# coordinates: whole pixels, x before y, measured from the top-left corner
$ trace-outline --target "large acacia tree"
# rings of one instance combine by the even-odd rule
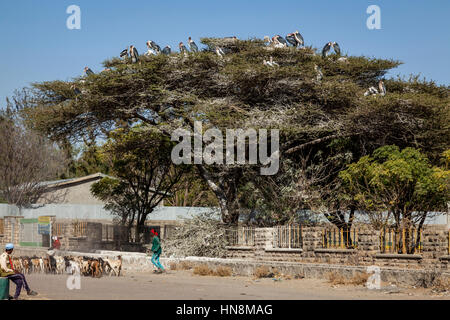
[[[420,147],[433,159],[447,147],[450,136],[449,127],[449,89],[427,81],[394,79],[384,81],[389,93],[385,96],[363,96],[368,87],[377,84],[389,70],[399,65],[398,61],[349,56],[342,61],[335,55],[324,58],[311,46],[300,49],[267,47],[262,40],[230,40],[203,38],[206,49],[198,53],[149,56],[141,56],[140,63],[134,64],[116,58],[103,62],[110,70],[70,82],[54,81],[34,84],[24,105],[30,123],[56,140],[67,139],[78,139],[94,128],[98,134],[106,134],[119,126],[137,123],[156,128],[168,137],[178,127],[192,130],[195,119],[202,121],[204,129],[214,127],[223,131],[234,128],[279,129],[281,162],[288,160],[297,165],[299,174],[289,174],[289,165],[281,165],[280,176],[270,177],[274,183],[268,184],[266,177],[259,177],[258,165],[195,165],[197,171],[217,197],[224,222],[236,224],[243,201],[239,198],[240,191],[251,182],[264,198],[254,203],[279,201],[284,198],[303,200],[304,192],[297,192],[298,180],[308,178],[310,167],[326,165],[328,174],[312,183],[305,183],[309,193],[308,199],[314,199],[315,205],[326,208],[330,221],[336,224],[348,223],[344,214],[349,208],[349,204],[341,201],[337,195],[339,187],[337,174],[347,164],[385,144]],[[266,187],[289,183],[293,188],[266,191]],[[227,53],[222,59],[213,52],[216,45],[220,45]],[[280,67],[269,67],[263,64],[271,55]],[[323,79],[318,78],[316,66],[322,69]],[[78,95],[73,89],[74,83],[83,93]],[[301,158],[309,160],[299,165]]]

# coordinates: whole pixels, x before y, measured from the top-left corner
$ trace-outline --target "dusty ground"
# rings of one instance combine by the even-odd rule
[[[57,299],[62,300],[85,299],[104,299],[108,300],[123,299],[144,300],[148,299],[181,300],[207,300],[211,299],[224,300],[232,299],[243,300],[249,299],[256,300],[278,299],[283,300],[362,299],[443,299],[450,300],[450,295],[443,295],[433,294],[430,290],[392,287],[384,283],[381,290],[369,290],[362,286],[343,285],[333,286],[327,280],[309,279],[298,279],[275,281],[269,278],[259,279],[238,276],[226,277],[203,276],[193,275],[191,271],[169,271],[165,274],[154,274],[150,273],[128,274],[122,277],[106,277],[99,278],[81,277],[81,289],[68,290],[66,286],[67,275],[52,275],[36,274],[26,275],[29,285],[40,294],[35,297],[27,297],[24,291],[21,295],[21,299]],[[14,293],[15,285],[11,283],[10,294]]]

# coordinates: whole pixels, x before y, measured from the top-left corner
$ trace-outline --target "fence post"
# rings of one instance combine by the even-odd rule
[[[323,230],[322,235],[322,248],[325,248],[325,230]],[[449,243],[449,249],[450,247],[450,241]]]
[[[288,225],[288,238],[289,236],[288,241],[289,245],[288,243],[288,248],[291,248],[291,225]]]
[[[402,242],[403,246],[402,251],[404,255],[406,252],[406,241],[405,237],[406,235],[405,228],[403,228],[402,231]]]

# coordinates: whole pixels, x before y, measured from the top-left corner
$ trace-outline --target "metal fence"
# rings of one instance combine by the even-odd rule
[[[253,227],[240,227],[236,228],[226,229],[226,238],[229,246],[253,246],[255,243],[255,228]]]
[[[110,224],[102,224],[102,241],[113,241],[114,239],[114,225]]]
[[[73,227],[73,236],[76,237],[86,237],[87,233],[86,234],[87,228],[87,222],[83,221],[77,221],[72,223]]]
[[[346,228],[328,227],[323,230],[322,235],[322,248],[345,249],[358,248],[358,228]]]
[[[394,228],[383,228],[380,232],[380,253],[393,253],[410,254],[421,253],[423,249],[423,230],[419,230],[416,228],[412,227],[410,228],[402,228],[398,229]]]
[[[64,236],[65,230],[65,224],[63,223],[52,223],[52,235],[55,236],[61,237]]]
[[[287,225],[283,226],[278,226],[274,227],[273,236],[273,248],[302,248],[303,244],[302,227],[301,225]]]

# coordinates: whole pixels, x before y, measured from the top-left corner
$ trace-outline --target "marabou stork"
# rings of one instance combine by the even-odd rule
[[[337,42],[333,42],[332,45],[332,46],[334,50],[337,55],[340,55],[341,53],[340,47]]]
[[[188,38],[188,43],[189,47],[192,52],[198,52],[198,47],[194,41],[193,41],[191,37]]]
[[[273,42],[271,38],[268,36],[264,36],[264,43],[265,43],[269,46],[273,46]]]
[[[167,46],[163,48],[162,53],[166,55],[169,55],[171,52],[171,48],[168,44]]]
[[[288,43],[295,47],[297,47],[297,42],[295,38],[293,33],[288,33],[290,34],[287,34],[285,38]]]
[[[150,49],[151,48],[157,53],[155,54],[159,54],[161,51],[161,49],[159,45],[154,42],[154,41],[151,40],[147,42],[147,47],[148,45]]]
[[[296,40],[299,45],[300,46],[304,46],[304,40],[303,36],[299,33],[300,32],[296,30],[293,34]]]
[[[151,44],[151,41],[147,41],[146,45],[147,45],[148,50],[146,54],[147,55],[155,55],[159,54],[157,52]]]
[[[129,53],[130,51],[130,55],[132,59],[132,63],[137,63],[139,60],[139,55],[137,50],[132,44],[130,47]]]
[[[379,93],[377,89],[376,88],[372,86],[372,87],[369,88],[368,91],[367,90],[364,94],[364,96],[372,95],[375,95]]]
[[[274,42],[282,44],[283,47],[287,47],[287,43],[285,39],[279,35],[277,35],[273,37]]]
[[[287,42],[289,42],[292,46],[296,47],[303,46],[304,44],[304,40],[301,34],[297,31],[293,32],[295,33],[289,33],[286,37]]]
[[[271,65],[272,66],[279,66],[279,64],[274,61],[273,62],[273,58],[271,55],[270,58],[269,62]]]
[[[215,49],[216,54],[221,58],[223,58],[223,57],[225,54],[223,50],[221,49],[223,48],[217,47]]]
[[[72,88],[76,96],[77,95],[81,94],[81,91],[75,86],[77,85],[72,84],[71,86],[71,90]]]
[[[185,45],[184,45],[182,41],[181,43],[180,41],[179,46],[180,53],[184,53],[186,56],[188,51],[187,49]]]
[[[125,48],[127,49],[122,50],[120,54],[120,58],[124,59],[128,57],[128,48]]]
[[[279,64],[273,61],[273,57],[271,56],[269,60],[270,61],[268,61],[264,59],[263,62],[264,65],[271,67],[279,66]]]
[[[90,68],[86,66],[84,69],[85,73],[87,76],[95,74],[94,73]]]
[[[331,49],[332,45],[332,42],[329,42],[323,47],[322,52],[322,56],[325,57],[326,57]]]
[[[320,66],[319,68],[316,64],[314,67],[314,68],[317,73],[316,79],[317,81],[321,81],[323,78],[323,74],[320,68]]]
[[[379,92],[381,96],[385,96],[386,94],[386,89],[383,81],[381,79],[378,84]]]

